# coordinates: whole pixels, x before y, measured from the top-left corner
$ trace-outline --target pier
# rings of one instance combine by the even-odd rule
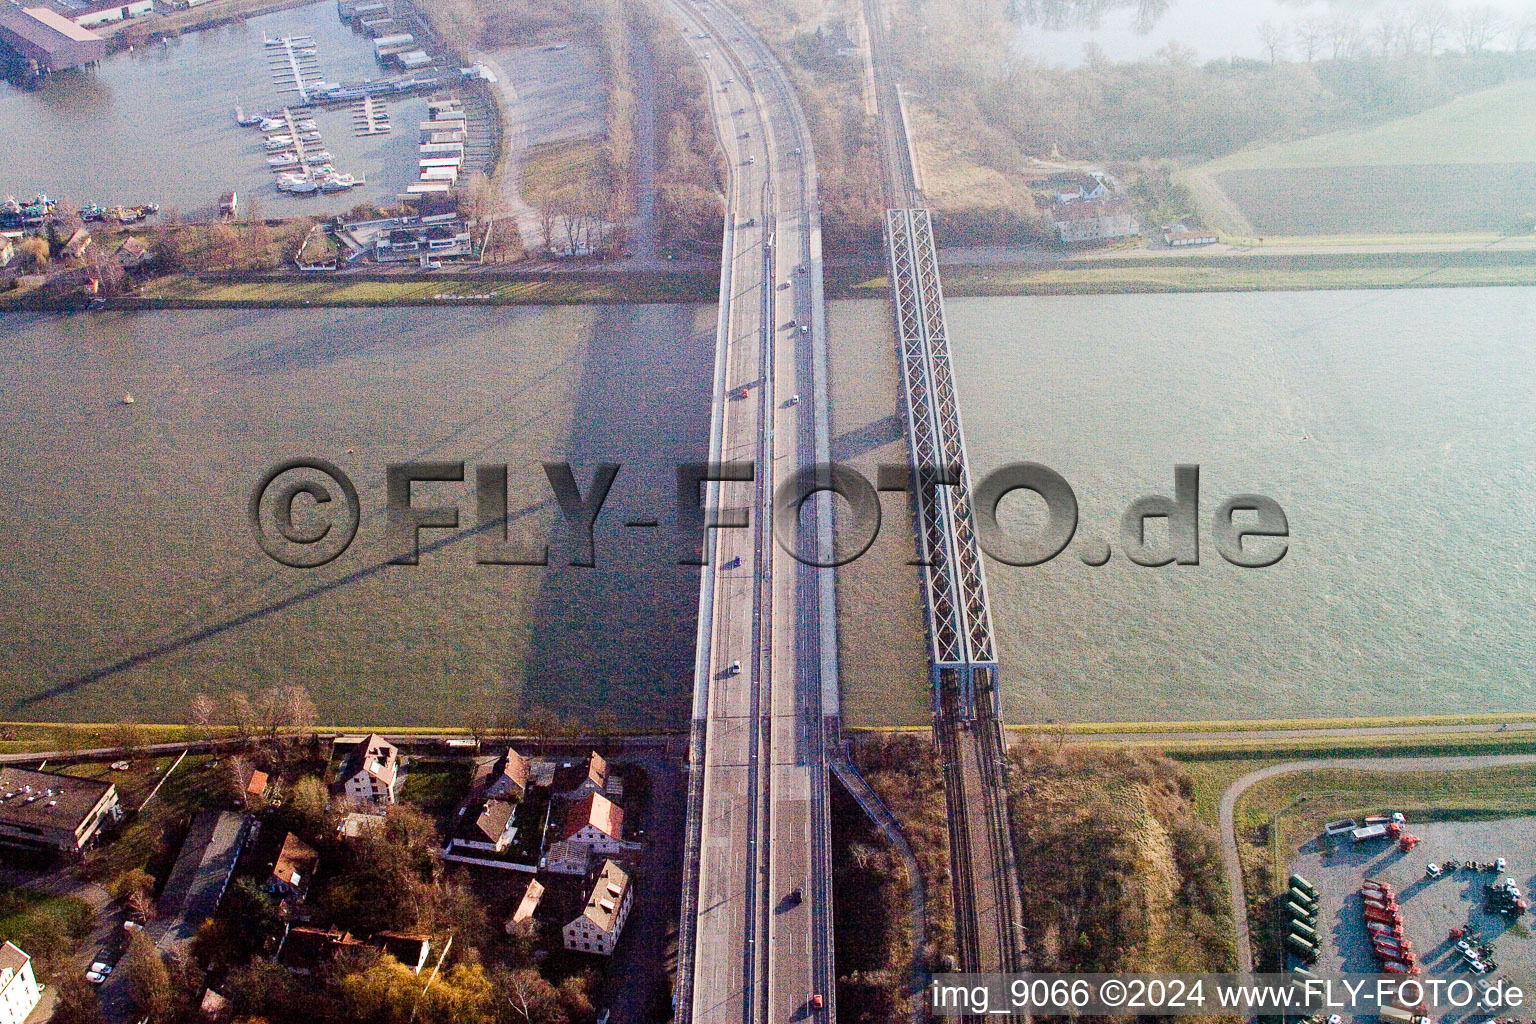
[[[323,82],[323,74],[320,69],[318,55],[312,36],[302,35],[263,40],[270,71],[281,92],[294,92],[298,94],[300,106],[309,103],[309,86]]]
[[[354,132],[358,137],[389,133],[392,129],[387,108],[372,96],[365,96],[354,108]]]

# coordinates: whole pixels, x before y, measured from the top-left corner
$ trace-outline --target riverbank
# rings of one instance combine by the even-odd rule
[[[1210,254],[1169,256],[1023,257],[1016,262],[952,263],[944,267],[944,290],[950,298],[1015,296],[1352,290],[1518,286],[1536,285],[1536,255],[1518,250],[1400,251],[1396,252]],[[250,274],[175,274],[150,279],[138,292],[97,302],[116,309],[164,309],[473,304],[510,305],[712,302],[718,291],[717,269],[709,262],[660,267],[627,267],[621,264],[509,266],[423,273],[380,271],[331,275],[284,271]],[[871,257],[829,260],[825,277],[828,299],[889,299],[884,264]],[[90,299],[24,292],[0,295],[0,309],[78,309]]]
[[[27,292],[0,296],[0,311],[21,310],[250,308],[481,305],[566,305],[573,304],[710,302],[717,294],[716,276],[708,270],[643,271],[599,270],[579,271],[375,276],[286,276],[254,280],[178,275],[152,279],[139,293],[103,299]],[[1325,268],[1304,270],[1222,267],[1131,267],[1071,269],[953,268],[945,273],[944,290],[950,298],[1022,296],[1358,290],[1536,286],[1536,266],[1412,268]],[[888,298],[886,278],[859,270],[829,271],[826,295],[831,300]]]

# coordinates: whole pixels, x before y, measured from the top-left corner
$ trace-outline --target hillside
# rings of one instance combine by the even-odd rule
[[[1036,969],[1046,971],[1204,971],[1225,969],[1231,954],[1214,833],[1194,813],[1191,782],[1179,766],[1155,754],[1141,751],[1025,745],[1015,749],[1010,795],[1026,919]]]
[[[1457,98],[1423,112],[1364,129],[1336,131],[1290,142],[1249,147],[1201,166],[1200,170],[1215,173],[1233,170],[1310,167],[1507,163],[1536,162],[1536,134],[1527,129],[1536,119],[1536,80],[1522,80]]]
[[[1367,128],[1332,132],[1285,143],[1249,147],[1179,175],[1206,222],[1231,236],[1363,235],[1485,233],[1492,235],[1528,232],[1536,218],[1536,136],[1524,128],[1536,119],[1536,80],[1521,80],[1463,96],[1421,112]]]

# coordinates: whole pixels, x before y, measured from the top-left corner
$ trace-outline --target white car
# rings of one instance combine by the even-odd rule
[[[127,771],[130,767],[130,763],[125,760],[120,760],[111,764],[110,768],[114,771]]]
[[[107,976],[111,974],[114,966],[99,960],[92,963],[85,975],[86,980],[93,985],[98,985],[104,982]]]

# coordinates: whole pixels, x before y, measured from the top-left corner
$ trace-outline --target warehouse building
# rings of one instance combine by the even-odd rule
[[[111,783],[6,766],[0,769],[0,845],[75,854],[85,849],[98,833],[104,821],[117,820],[121,815],[115,786]]]
[[[0,0],[0,44],[23,60],[35,62],[42,73],[84,66],[101,60],[106,54],[106,42],[102,37],[51,9],[43,6],[23,7],[8,0]]]
[[[154,0],[82,0],[52,0],[52,6],[78,26],[87,29],[131,19],[152,13]]]

